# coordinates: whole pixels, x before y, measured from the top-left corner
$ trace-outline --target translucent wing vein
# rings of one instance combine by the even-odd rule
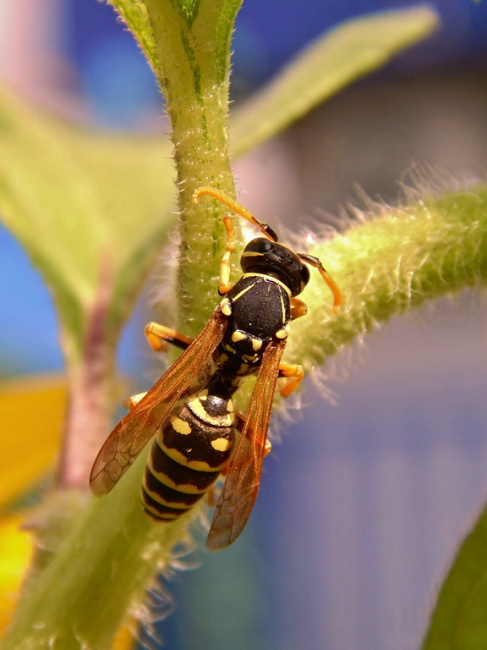
[[[206,546],[211,550],[220,550],[232,544],[242,531],[250,515],[258,492],[269,423],[280,363],[285,346],[285,341],[272,341],[265,351],[254,390],[249,403],[246,420],[231,462],[230,469],[217,504]]]

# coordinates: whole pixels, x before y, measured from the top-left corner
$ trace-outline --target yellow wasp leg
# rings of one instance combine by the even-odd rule
[[[148,392],[144,392],[131,396],[128,400],[128,406],[129,410],[133,410],[135,407],[143,398],[147,393]]]
[[[208,186],[202,186],[193,193],[192,200],[196,205],[202,195],[211,196],[219,201],[260,229],[263,234],[273,241],[278,242],[277,234],[274,231],[267,223],[259,221],[252,213],[224,192],[215,188]],[[318,270],[320,274],[332,293],[334,301],[333,311],[335,314],[339,312],[342,301],[342,294],[336,282],[323,266],[320,260],[314,256],[304,253],[297,253],[298,257]],[[234,247],[228,245],[224,255],[220,268],[221,285],[224,289],[228,285],[223,278],[222,271],[222,267],[229,274],[230,265],[229,261],[230,255]],[[229,231],[227,225],[225,225],[227,232],[227,240],[229,236]],[[222,294],[229,290],[220,291]],[[231,235],[233,238],[233,226]]]
[[[236,411],[235,416],[236,416],[235,425],[240,433],[242,431],[245,424],[246,418],[242,413]],[[266,440],[264,452],[264,456],[266,456],[270,453],[272,449],[272,444],[267,438]],[[224,470],[223,474],[226,471]]]
[[[224,192],[215,188],[208,186],[202,186],[195,191],[192,198],[193,202],[197,204],[200,197],[204,195],[213,197],[260,229],[263,234],[273,241],[277,241],[277,236],[269,225],[258,220],[254,215]],[[222,295],[229,292],[233,285],[229,281],[231,269],[231,264],[230,260],[235,248],[235,230],[233,226],[233,221],[230,215],[226,214],[223,218],[226,234],[226,248],[220,264],[220,277],[219,294]]]
[[[295,297],[291,297],[291,320],[294,320],[307,314],[308,310],[307,305],[303,301]]]
[[[150,345],[154,351],[164,351],[168,348],[164,343],[169,343],[184,350],[192,343],[193,339],[182,334],[173,329],[154,322],[150,322],[146,326],[144,331]]]
[[[230,281],[231,263],[231,256],[235,248],[235,230],[233,226],[233,221],[230,215],[226,214],[223,218],[223,222],[226,233],[226,247],[225,252],[220,263],[220,282],[218,290],[219,294],[222,295],[229,292],[233,285]]]
[[[303,379],[304,373],[302,366],[295,364],[282,363],[279,367],[279,376],[289,378],[290,380],[280,391],[281,396],[285,398],[289,397],[299,385]]]

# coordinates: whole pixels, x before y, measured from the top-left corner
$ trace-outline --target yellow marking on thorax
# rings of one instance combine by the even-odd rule
[[[228,317],[230,316],[232,312],[231,303],[229,299],[225,297],[220,303],[220,308],[223,314]]]
[[[244,332],[240,330],[236,330],[232,333],[231,338],[232,342],[237,343],[241,341],[248,339],[248,335]]]
[[[255,277],[260,277],[264,278],[269,281],[273,282],[281,286],[286,292],[291,299],[291,292],[288,286],[283,282],[277,278],[266,274],[258,273],[247,273],[243,274],[242,278]]]
[[[253,288],[253,285],[248,285],[250,286],[246,287],[233,297],[233,302],[235,302]],[[245,274],[241,277],[252,277],[257,274]]]
[[[229,359],[228,355],[224,353],[223,353],[218,357],[217,364],[222,365]]]
[[[287,327],[283,327],[275,333],[275,337],[281,340],[285,339],[288,335],[288,331]]]
[[[286,320],[286,312],[285,305],[284,303],[282,293],[280,296],[281,309],[282,317],[282,321],[285,322]]]
[[[265,254],[264,253],[256,251],[245,251],[242,255],[242,257],[261,257]]]
[[[246,354],[242,355],[242,360],[245,362],[251,363],[255,362],[258,358],[258,356],[257,354],[253,355],[244,355]]]

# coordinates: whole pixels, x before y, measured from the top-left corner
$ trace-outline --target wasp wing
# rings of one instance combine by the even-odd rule
[[[100,496],[109,492],[123,475],[171,411],[174,405],[192,384],[210,360],[212,354],[222,339],[226,328],[227,319],[218,307],[203,330],[185,351],[148,392],[122,419],[116,426],[100,450],[91,471],[90,486],[93,493]]]
[[[271,341],[264,354],[256,383],[249,404],[245,423],[232,458],[228,474],[218,501],[207,541],[207,547],[211,550],[220,550],[232,544],[242,531],[249,517],[258,493],[269,423],[280,363],[285,346],[285,341]]]

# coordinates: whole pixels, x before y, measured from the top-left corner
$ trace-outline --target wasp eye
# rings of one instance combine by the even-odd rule
[[[244,251],[247,252],[262,253],[260,254],[266,253],[272,250],[274,245],[273,242],[268,239],[264,238],[255,238],[248,243]]]
[[[310,273],[309,269],[305,264],[301,264],[300,274],[301,276],[301,280],[302,290],[307,285],[310,279]]]

